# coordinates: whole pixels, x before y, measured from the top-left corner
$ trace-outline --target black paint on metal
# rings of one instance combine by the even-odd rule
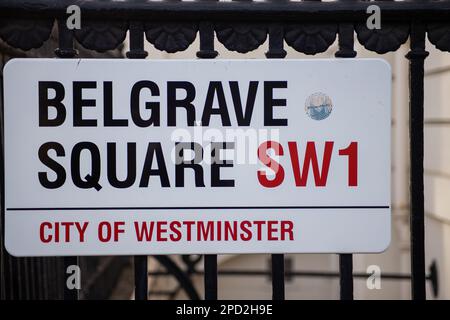
[[[59,58],[74,58],[77,54],[77,50],[74,49],[73,32],[67,29],[66,23],[65,19],[57,19],[58,35],[58,47],[55,51],[55,55]],[[68,256],[63,258],[63,281],[64,291],[63,289],[64,300],[78,300],[78,289],[70,287],[71,276],[76,276],[69,272],[69,266],[78,266],[78,257],[74,256]],[[47,264],[46,262],[44,272],[47,272]]]
[[[204,276],[205,294],[205,300],[218,300],[218,285],[217,262],[217,255],[204,255],[204,268],[205,272]]]
[[[425,49],[425,25],[416,20],[411,27],[411,34],[410,45],[411,49],[406,56],[410,61],[410,75],[409,79],[410,91],[410,200],[411,206],[410,211],[411,245],[412,295],[413,300],[426,300],[425,275],[425,239],[424,216],[424,186],[423,171],[424,149],[424,62],[429,53]]]
[[[339,254],[340,292],[340,300],[353,300],[353,256],[350,254]],[[353,58],[358,54],[354,49],[354,28],[353,24],[346,23],[342,23],[339,25],[338,32],[339,37],[338,40],[339,50],[334,54],[338,58]],[[352,2],[351,0],[348,2]]]
[[[340,300],[353,300],[353,259],[352,254],[339,254],[340,286]]]
[[[135,300],[148,300],[148,279],[147,275],[148,271],[148,267],[147,256],[134,256],[134,273],[135,295]]]
[[[134,277],[135,291],[134,289],[135,300],[148,300],[148,257],[144,255],[137,255],[133,257],[134,265]],[[126,54],[127,57],[131,59],[143,59],[147,57],[148,53],[144,49],[144,32],[143,23],[140,21],[130,21],[130,50]]]
[[[271,258],[272,262],[272,300],[285,300],[285,263],[283,254],[272,254]]]

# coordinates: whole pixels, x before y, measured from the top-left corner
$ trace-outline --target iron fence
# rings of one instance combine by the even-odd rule
[[[241,0],[225,1],[208,0],[186,1],[173,0],[157,1],[51,1],[1,0],[0,5],[0,37],[12,47],[27,50],[40,47],[49,37],[56,19],[59,36],[59,45],[55,52],[58,58],[73,58],[78,54],[73,45],[75,40],[87,49],[101,52],[116,48],[123,43],[129,30],[130,48],[126,55],[131,59],[141,59],[147,56],[144,46],[145,39],[154,45],[156,49],[172,53],[186,50],[199,34],[200,46],[196,54],[198,58],[211,59],[216,57],[215,37],[227,50],[246,53],[256,49],[268,39],[267,58],[282,58],[286,57],[285,44],[304,54],[313,55],[326,51],[338,38],[338,51],[334,54],[338,58],[352,58],[356,56],[354,48],[354,34],[365,49],[381,54],[396,51],[409,39],[410,50],[406,56],[409,60],[410,84],[410,195],[411,263],[412,299],[426,299],[425,286],[424,203],[423,170],[424,146],[424,63],[428,53],[425,49],[426,36],[441,51],[450,51],[450,0],[434,1],[409,0],[401,1],[374,1],[344,0],[323,2],[311,0],[307,1],[271,0],[261,2]],[[341,299],[353,299],[353,263],[351,254],[341,254],[339,261],[340,293]],[[205,300],[217,299],[218,278],[217,255],[205,255],[204,263]],[[272,275],[273,299],[284,299],[285,272],[283,255],[275,253],[272,257]],[[135,256],[134,261],[136,299],[148,299],[147,267],[147,256]],[[82,29],[73,31],[66,28],[66,9],[69,4],[78,4],[83,14]],[[378,5],[382,14],[382,28],[369,30],[366,25],[367,14],[366,10],[369,5]],[[63,296],[67,299],[77,299],[76,292],[67,290]],[[77,257],[65,257],[64,265],[76,263]],[[4,212],[4,185],[2,172],[2,211]]]

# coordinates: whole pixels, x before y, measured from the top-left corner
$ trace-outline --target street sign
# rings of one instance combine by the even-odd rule
[[[180,60],[14,59],[5,66],[4,73],[5,226],[7,251],[17,256],[262,253],[329,253],[380,252],[386,249],[390,241],[390,180],[391,72],[387,63],[379,59],[249,60]]]

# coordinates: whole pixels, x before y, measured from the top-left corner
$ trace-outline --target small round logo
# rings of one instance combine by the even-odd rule
[[[323,120],[327,118],[330,114],[332,110],[332,102],[330,98],[326,94],[318,92],[311,95],[306,99],[305,106],[305,110],[307,114],[311,119],[318,120]]]

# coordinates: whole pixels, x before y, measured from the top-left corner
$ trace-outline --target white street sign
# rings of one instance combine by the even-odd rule
[[[11,254],[20,256],[179,254],[198,253],[329,253],[380,252],[386,249],[390,241],[390,190],[391,72],[387,63],[380,59],[283,60],[180,60],[14,59],[4,68],[5,176],[5,219],[6,247]]]

